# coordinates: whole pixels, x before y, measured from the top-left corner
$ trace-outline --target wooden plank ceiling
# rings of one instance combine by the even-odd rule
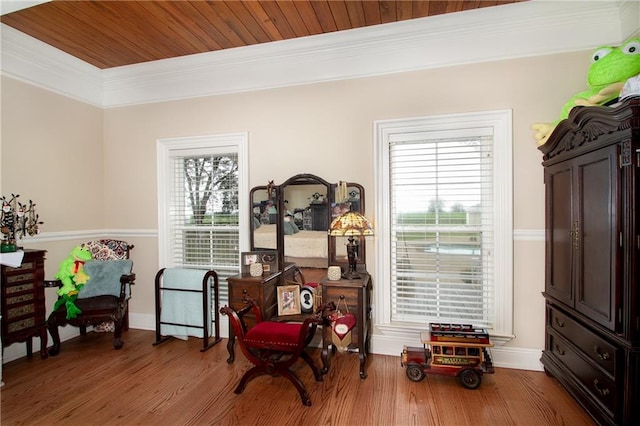
[[[525,0],[432,1],[318,0],[258,1],[74,1],[56,0],[4,15],[0,18],[1,22],[102,69],[163,59],[338,31],[380,24],[512,3]]]

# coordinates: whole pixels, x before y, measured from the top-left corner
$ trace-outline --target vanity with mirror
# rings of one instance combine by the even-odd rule
[[[266,272],[260,277],[252,277],[247,274],[241,274],[228,278],[230,306],[234,309],[241,309],[246,296],[255,299],[261,307],[262,318],[274,318],[277,310],[276,292],[279,286],[285,286],[296,279],[296,273],[307,268],[323,269],[324,278],[313,292],[319,291],[323,302],[333,301],[336,305],[340,303],[356,316],[356,326],[353,330],[353,342],[349,344],[348,352],[357,352],[360,359],[360,378],[366,378],[365,368],[371,330],[371,280],[366,271],[366,260],[364,236],[353,236],[349,237],[357,242],[357,259],[362,275],[355,278],[330,281],[326,279],[326,269],[330,266],[340,266],[343,271],[347,270],[349,263],[347,253],[347,237],[328,235],[332,220],[352,210],[364,215],[365,197],[364,189],[360,184],[344,182],[330,183],[320,177],[310,174],[298,174],[277,185],[272,184],[255,187],[250,191],[250,246],[252,251],[276,250],[279,270]],[[327,328],[323,333],[323,372],[328,370],[330,339]],[[230,356],[227,362],[233,362],[234,334],[230,326],[228,348]],[[285,320],[300,320],[289,315]]]
[[[326,268],[331,265],[338,265],[343,267],[347,264],[346,237],[332,237],[328,235],[329,226],[334,218],[348,211],[357,211],[364,214],[364,190],[361,185],[354,183],[330,183],[320,177],[310,174],[298,174],[288,179],[280,185],[257,186],[252,189],[250,194],[251,208],[251,250],[277,250],[281,266],[294,262],[299,268]],[[360,243],[359,262],[364,266],[366,258],[363,239]]]

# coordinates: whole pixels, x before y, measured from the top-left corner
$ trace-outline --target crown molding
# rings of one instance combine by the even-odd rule
[[[104,108],[241,92],[466,64],[589,49],[602,44],[621,42],[640,27],[640,8],[636,1],[579,1],[532,0],[525,2],[430,17],[326,34],[101,70],[2,24],[2,56],[0,70],[3,74]]]
[[[0,24],[1,45],[0,72],[2,74],[95,106],[104,107],[103,98],[104,98],[103,77],[100,69],[91,65],[4,24]]]

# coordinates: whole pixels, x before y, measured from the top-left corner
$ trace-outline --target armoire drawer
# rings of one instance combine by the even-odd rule
[[[25,259],[21,265],[16,267],[7,268],[5,272],[7,276],[16,275],[14,274],[19,274],[26,271],[30,271],[32,272],[36,270],[36,265],[34,261],[29,260]]]
[[[36,326],[36,321],[35,317],[30,317],[32,318],[28,318],[13,322],[7,321],[7,332],[11,334],[12,333],[18,333],[24,330],[30,329]],[[3,320],[4,322],[4,317]]]
[[[548,322],[550,327],[577,347],[587,356],[593,360],[604,369],[614,378],[616,374],[616,361],[618,358],[618,349],[607,341],[581,325],[573,319],[559,310],[549,306]]]
[[[16,318],[22,317],[28,315],[36,315],[36,307],[34,303],[23,305],[19,305],[8,307],[6,310],[6,317],[2,320],[10,321]]]
[[[9,278],[15,278],[13,277],[8,277],[5,284],[4,293],[7,295],[18,293],[27,292],[34,292],[36,284],[32,281],[24,282],[17,284],[9,282]],[[33,276],[30,277],[33,280]]]
[[[597,367],[591,364],[578,354],[570,344],[565,340],[552,331],[548,336],[548,342],[550,346],[549,349],[554,355],[578,381],[582,383],[587,392],[591,394],[595,400],[599,401],[608,412],[612,418],[616,416],[617,410],[617,388],[615,382]]]
[[[34,280],[35,274],[33,271],[26,271],[28,272],[19,273],[7,274],[6,279],[6,286],[14,286],[20,283],[29,282]]]
[[[22,294],[14,296],[6,297],[5,298],[5,303],[7,307],[18,304],[26,302],[33,301],[35,297],[35,294],[31,293],[25,293],[27,294]]]

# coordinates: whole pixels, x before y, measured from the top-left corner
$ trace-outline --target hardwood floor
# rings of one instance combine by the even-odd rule
[[[200,353],[201,339],[191,338],[187,342],[173,339],[158,346],[151,346],[156,337],[152,331],[130,330],[124,334],[125,345],[121,351],[112,350],[111,335],[92,333],[63,343],[59,356],[43,360],[36,355],[5,364],[3,370],[5,385],[1,390],[1,425],[279,425],[573,425],[594,425],[591,419],[556,381],[540,372],[497,368],[494,375],[485,375],[479,390],[465,390],[453,378],[432,376],[419,383],[408,381],[398,356],[370,355],[368,363],[368,378],[362,381],[358,375],[358,358],[353,354],[337,354],[323,382],[315,382],[309,368],[299,361],[294,368],[306,386],[313,403],[312,407],[304,407],[295,388],[283,378],[262,376],[249,383],[242,395],[232,393],[240,377],[251,366],[237,351],[235,364],[227,364],[226,339],[205,353]],[[312,356],[319,361],[320,352],[316,350]]]

